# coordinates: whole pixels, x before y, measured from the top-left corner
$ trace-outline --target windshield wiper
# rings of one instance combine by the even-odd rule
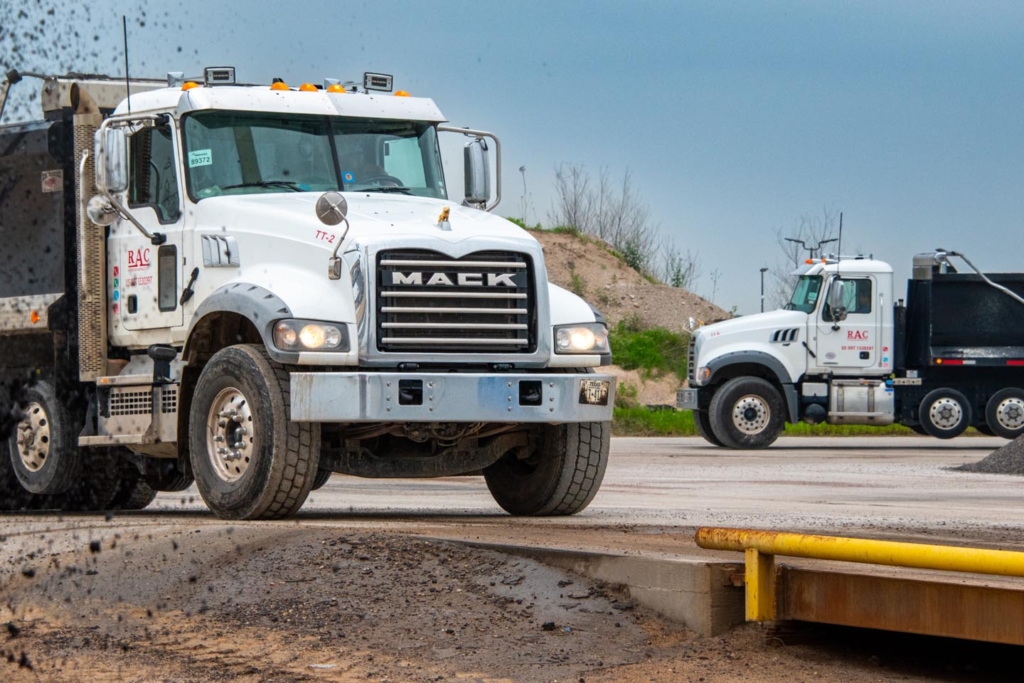
[[[293,181],[281,180],[266,180],[262,181],[248,182],[224,186],[220,189],[232,189],[250,187],[284,187],[298,192],[303,191],[299,184]]]
[[[352,190],[358,192],[368,192],[391,193],[400,193],[410,195],[412,195],[410,188],[398,186],[382,186],[378,187],[369,188],[358,190]]]

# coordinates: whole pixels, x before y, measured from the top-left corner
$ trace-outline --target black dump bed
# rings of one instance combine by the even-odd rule
[[[67,121],[46,121],[0,127],[0,299],[65,292],[65,286],[75,284],[74,204],[75,198],[71,127]]]
[[[906,351],[905,368],[920,368],[928,365],[934,358],[975,360],[982,366],[987,361],[1002,364],[1011,359],[1024,359],[1024,305],[988,284],[978,274],[952,273],[933,273],[930,279],[909,280],[905,316]],[[1024,297],[1024,273],[987,274],[987,278]]]

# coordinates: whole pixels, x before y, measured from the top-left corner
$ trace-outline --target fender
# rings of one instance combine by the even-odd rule
[[[707,365],[711,373],[710,382],[718,371],[726,367],[739,364],[753,364],[763,366],[772,372],[783,389],[789,414],[789,422],[794,423],[799,422],[799,396],[793,380],[785,366],[776,358],[768,353],[757,351],[738,351],[736,352],[726,353],[711,360]]]
[[[235,313],[250,321],[259,332],[264,344],[272,358],[276,361],[284,363],[296,363],[299,353],[284,353],[277,351],[272,342],[272,323],[280,319],[292,317],[291,310],[282,299],[268,290],[257,285],[236,282],[221,287],[205,298],[193,315],[182,356],[187,356],[192,342],[192,334],[197,324],[206,316],[212,313],[223,312]]]

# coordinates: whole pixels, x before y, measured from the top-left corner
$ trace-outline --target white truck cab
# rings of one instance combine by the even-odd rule
[[[1018,273],[984,275],[963,254],[939,250],[914,256],[913,278],[908,282],[906,300],[894,300],[892,267],[882,261],[861,257],[809,261],[800,270],[791,300],[783,310],[740,318],[697,329],[690,342],[688,386],[677,393],[677,406],[693,410],[698,431],[712,444],[736,448],[762,448],[774,442],[787,422],[881,425],[900,423],[919,433],[952,439],[971,426],[983,433],[1013,438],[1024,434],[1024,323],[1020,314],[1024,303],[1024,278]],[[949,258],[960,257],[976,273],[957,273]]]
[[[433,100],[390,91],[390,78],[367,73],[362,90],[327,81],[322,85],[238,85],[232,68],[216,68],[199,79],[135,82],[129,98],[115,81],[48,80],[48,115],[73,127],[76,151],[64,161],[79,198],[74,238],[78,248],[77,362],[71,372],[90,397],[89,415],[68,426],[81,449],[119,449],[152,489],[177,490],[195,480],[206,503],[223,518],[265,518],[291,514],[333,471],[371,477],[414,477],[482,473],[498,504],[516,515],[572,514],[586,507],[598,490],[607,460],[614,395],[614,376],[595,372],[612,361],[604,318],[583,300],[547,281],[542,247],[529,233],[490,212],[500,201],[500,144],[490,132],[450,127]],[[449,200],[437,136],[445,133],[466,136],[466,200],[460,205]],[[26,464],[29,454],[13,445],[12,462],[35,493],[59,494]],[[53,453],[45,468],[80,467],[75,453]],[[497,184],[491,191],[489,147],[496,152]],[[32,421],[25,418],[23,440],[31,440]]]

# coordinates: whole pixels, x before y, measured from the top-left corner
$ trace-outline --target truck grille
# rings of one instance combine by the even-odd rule
[[[380,253],[378,257],[377,328],[377,349],[389,352],[471,352],[529,353],[536,349],[536,313],[532,262],[526,254],[494,251],[477,252],[458,259],[427,250],[394,250]]]
[[[694,384],[696,375],[695,360],[696,353],[695,352],[696,343],[695,336],[691,336],[688,347],[687,364],[687,377],[691,386]]]

